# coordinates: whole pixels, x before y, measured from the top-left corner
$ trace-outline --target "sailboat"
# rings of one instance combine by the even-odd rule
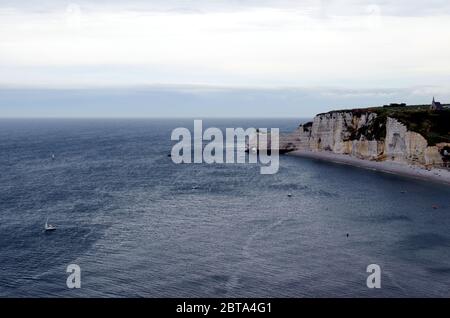
[[[44,229],[47,232],[56,230],[56,227],[50,224],[48,224],[48,218],[47,218]]]

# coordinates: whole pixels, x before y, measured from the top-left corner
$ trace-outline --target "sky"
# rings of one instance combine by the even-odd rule
[[[429,103],[433,96],[445,103],[450,102],[450,2],[443,0],[371,0],[309,0],[305,1],[273,0],[226,0],[80,1],[31,0],[23,1],[0,0],[0,117],[180,117],[184,116],[231,117],[304,117],[332,109],[379,105],[392,102]]]

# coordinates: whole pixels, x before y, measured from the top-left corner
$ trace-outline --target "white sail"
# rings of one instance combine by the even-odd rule
[[[48,216],[45,223],[45,231],[51,231],[56,230],[56,227],[50,224],[48,224]]]

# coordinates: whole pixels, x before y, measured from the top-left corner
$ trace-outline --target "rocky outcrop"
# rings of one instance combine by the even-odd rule
[[[444,153],[447,148],[450,153],[450,143],[441,143],[431,146],[421,134],[408,130],[406,126],[395,118],[387,117],[383,118],[378,116],[376,112],[364,111],[338,111],[317,115],[312,122],[301,125],[291,134],[285,135],[280,138],[280,149],[289,150],[329,151],[338,154],[344,154],[363,159],[382,161],[387,160],[430,167],[447,165],[448,157]]]

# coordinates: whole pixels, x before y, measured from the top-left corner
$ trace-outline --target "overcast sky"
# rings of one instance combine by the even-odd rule
[[[249,106],[249,114],[259,110],[242,92],[250,89],[254,97],[260,92],[262,97],[273,93],[274,105],[266,105],[267,109],[280,105],[279,100],[286,100],[286,91],[299,93],[295,100],[298,105],[286,105],[287,109],[279,109],[287,115],[311,115],[324,109],[340,105],[350,107],[356,94],[363,95],[369,105],[390,100],[394,97],[411,103],[428,101],[434,94],[439,99],[450,99],[450,3],[443,0],[427,1],[349,0],[274,1],[270,0],[212,1],[169,0],[147,1],[23,1],[21,5],[16,1],[0,0],[0,116],[17,116],[29,109],[33,95],[29,95],[27,103],[20,101],[22,88],[29,94],[41,89],[52,99],[52,90],[58,90],[58,94],[69,89],[101,90],[114,88],[124,91],[130,87],[164,88],[161,93],[172,94],[194,90],[195,96],[208,93],[208,98],[197,98],[197,103],[204,102],[213,96],[223,98],[225,93],[243,97],[233,99],[236,107]],[[341,92],[335,103],[329,98],[313,101],[300,99],[306,93],[319,96]],[[167,115],[149,100],[150,109],[145,112],[149,115]],[[11,94],[11,87],[17,92],[17,101]],[[33,108],[38,114],[46,105]],[[230,114],[237,110],[229,105]],[[59,110],[63,116],[68,107]],[[7,98],[1,96],[7,90]]]

